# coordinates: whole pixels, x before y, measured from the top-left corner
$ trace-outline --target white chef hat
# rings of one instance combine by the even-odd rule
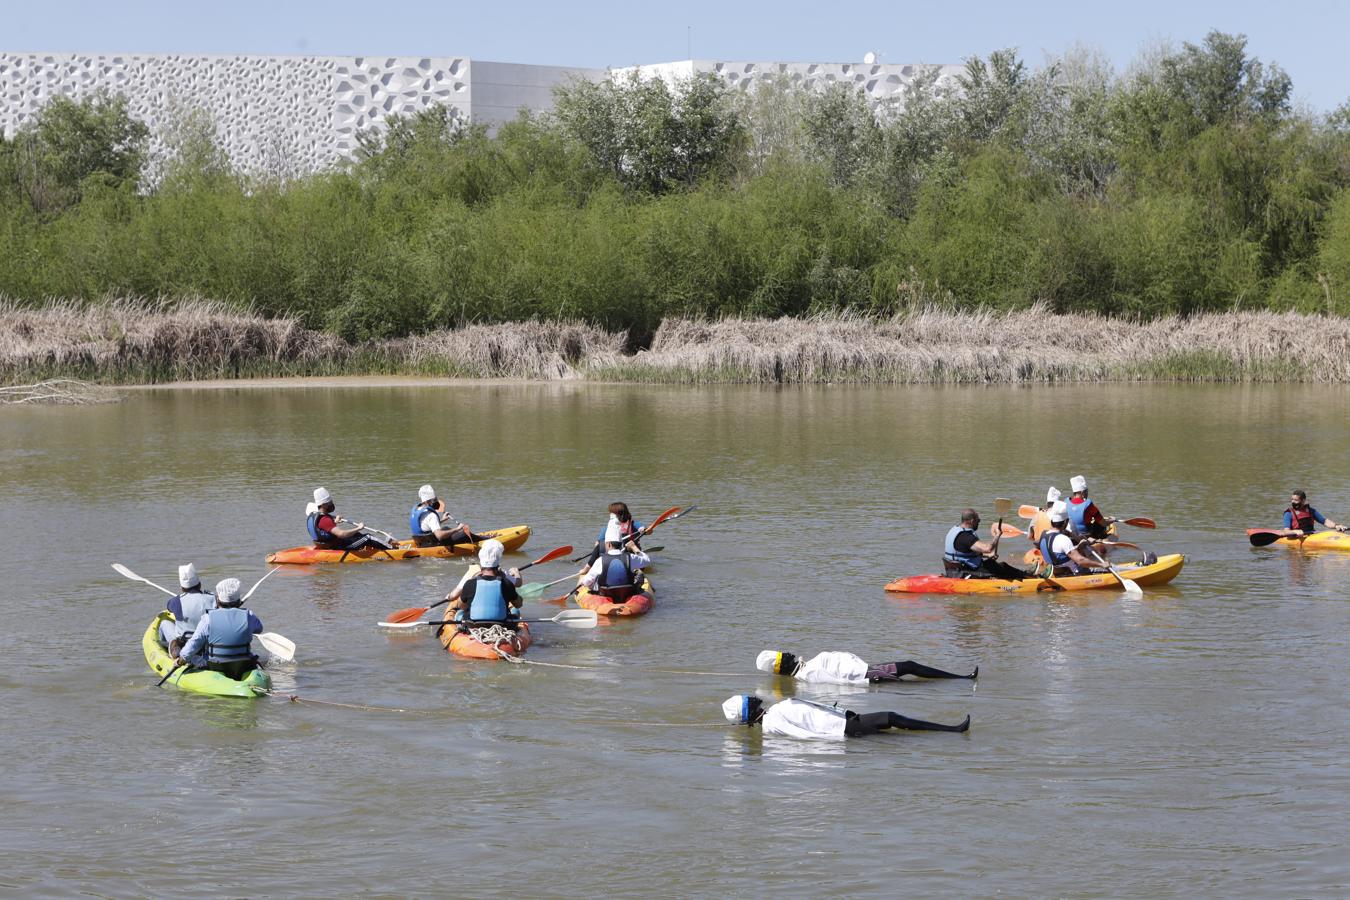
[[[429,484],[425,484],[420,487],[418,492],[419,500],[424,502],[436,499],[436,493],[433,487]]]
[[[1052,486],[1048,489],[1045,502],[1050,503],[1060,500],[1062,495],[1060,491],[1057,487]]]
[[[605,543],[621,543],[623,539],[621,526],[616,514],[610,514],[609,520],[606,526],[605,533]]]
[[[240,602],[241,584],[240,580],[236,578],[230,578],[217,582],[215,588],[216,601],[219,605],[226,606],[236,605]]]
[[[1081,492],[1087,490],[1087,483],[1085,477],[1081,475],[1076,475],[1071,478],[1070,484],[1072,492]]]
[[[179,567],[178,571],[179,585],[183,588],[189,588],[200,584],[200,579],[193,563],[189,563]]]
[[[480,546],[478,557],[480,566],[488,568],[495,568],[499,564],[504,552],[504,545],[498,539],[489,539]]]
[[[319,487],[313,490],[313,496],[315,504],[321,506],[332,501],[332,497],[328,490],[323,487]]]
[[[1067,521],[1067,509],[1066,504],[1062,501],[1055,501],[1051,506],[1049,512],[1049,517],[1052,523],[1063,522]]]

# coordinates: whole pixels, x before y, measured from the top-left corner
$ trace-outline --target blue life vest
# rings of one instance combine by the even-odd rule
[[[503,576],[499,574],[492,577],[479,576],[469,583],[473,585],[473,592],[467,617],[474,622],[500,622],[508,620],[510,612],[504,590]],[[457,620],[463,617],[457,613]]]
[[[1083,503],[1075,503],[1071,498],[1066,504],[1069,524],[1071,529],[1076,533],[1082,535],[1086,534],[1085,514],[1093,502],[1085,498]]]
[[[207,638],[207,661],[213,663],[225,663],[251,658],[250,643],[252,634],[249,623],[249,614],[246,609],[238,607],[211,609],[208,619],[210,623]]]
[[[411,534],[414,539],[421,537],[423,538],[431,536],[433,534],[422,527],[422,520],[428,512],[432,512],[431,508],[420,503],[411,509],[409,516],[409,526]]]
[[[315,543],[322,544],[328,544],[335,543],[337,540],[332,533],[324,529],[318,528],[318,520],[324,514],[320,511],[316,511],[308,515],[306,522],[306,527],[311,538]]]
[[[192,634],[196,629],[203,614],[216,608],[215,594],[192,591],[180,594],[173,599],[177,601],[177,610],[170,606],[170,611],[175,613],[175,621],[176,637],[184,638]]]
[[[952,526],[947,535],[945,541],[944,560],[950,561],[970,570],[976,570],[981,569],[984,557],[978,552],[958,552],[955,546],[955,540],[962,532],[968,532],[978,537],[975,531],[962,525]]]
[[[1054,537],[1063,533],[1057,529],[1049,528],[1044,531],[1039,542],[1039,550],[1044,561],[1054,567],[1067,566],[1076,573],[1080,569],[1068,554],[1051,552],[1051,547]]]
[[[634,583],[634,576],[631,564],[631,553],[624,551],[617,554],[606,554],[600,558],[603,564],[597,580],[597,586],[602,589],[609,588],[631,587]]]

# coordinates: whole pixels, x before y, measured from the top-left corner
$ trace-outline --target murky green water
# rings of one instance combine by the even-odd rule
[[[0,595],[8,626],[0,634],[0,893],[30,895],[618,895],[1342,896],[1350,883],[1350,768],[1346,765],[1350,556],[1249,548],[1242,529],[1275,523],[1293,486],[1335,519],[1350,519],[1350,393],[1341,388],[1133,386],[1050,388],[683,388],[575,385],[144,391],[109,407],[0,410],[0,525],[8,539]],[[343,511],[399,533],[421,482],[430,480],[474,526],[531,523],[530,552],[592,539],[609,499],[626,498],[642,519],[678,503],[701,509],[658,532],[657,608],[644,619],[586,631],[541,628],[527,659],[576,669],[452,659],[429,636],[385,634],[373,624],[392,610],[437,599],[463,570],[455,560],[281,571],[249,602],[268,626],[299,644],[298,662],[275,671],[279,689],[311,699],[409,710],[405,713],[289,703],[220,701],[156,688],[138,641],[164,596],[114,574],[111,561],[170,585],[178,563],[193,559],[208,580],[261,577],[265,552],[303,541],[302,510],[314,485],[329,486]],[[1107,513],[1154,516],[1163,527],[1131,535],[1153,550],[1189,555],[1181,577],[1132,603],[1116,592],[1018,599],[888,597],[880,587],[894,576],[935,570],[942,536],[962,505],[1034,501],[1081,471]],[[791,690],[752,669],[756,651],[850,649],[874,661],[907,658],[983,672],[979,683],[941,682],[801,695],[951,722],[973,715],[968,735],[902,734],[823,745],[765,737],[723,723],[718,704],[732,692]],[[533,571],[542,581],[567,571],[553,563]]]

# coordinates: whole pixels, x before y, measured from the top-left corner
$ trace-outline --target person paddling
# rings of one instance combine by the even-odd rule
[[[364,523],[353,523],[349,525],[340,525],[335,515],[335,504],[329,491],[322,486],[313,491],[313,502],[306,508],[306,526],[311,539],[318,547],[350,551],[372,546],[382,549],[391,549],[387,543],[363,531]]]
[[[872,683],[897,681],[906,676],[939,679],[977,679],[979,670],[977,666],[969,675],[960,675],[931,667],[909,660],[871,665],[853,653],[829,651],[819,653],[806,661],[790,653],[764,650],[756,657],[756,668],[767,673],[792,677],[801,682],[861,685]]]
[[[204,589],[194,564],[189,563],[179,567],[179,585],[182,591],[167,602],[166,608],[173,616],[173,620],[162,622],[160,626],[160,638],[170,656],[176,657],[186,641],[194,632],[204,614],[216,606],[215,596]]]
[[[1089,492],[1085,476],[1077,475],[1071,478],[1070,484],[1072,493],[1066,505],[1069,527],[1077,535],[1095,540],[1101,540],[1107,537],[1109,526],[1117,520],[1104,516],[1096,505],[1089,497]]]
[[[505,545],[496,539],[487,539],[479,549],[477,567],[471,567],[447,596],[450,601],[445,619],[460,622],[466,619],[476,625],[503,624],[518,616],[512,611],[521,608],[523,601],[515,590],[523,581],[516,567],[503,574],[499,568]]]
[[[1038,511],[1029,524],[1027,532],[1028,538],[1034,546],[1038,546],[1041,535],[1050,526],[1049,511],[1054,503],[1060,500],[1062,495],[1058,488],[1053,486],[1048,489],[1045,503]]]
[[[611,518],[617,518],[620,526],[621,537],[625,539],[631,539],[633,544],[640,549],[641,543],[641,538],[651,531],[640,522],[635,520],[626,504],[620,501],[609,504],[608,511]],[[587,566],[593,565],[603,552],[605,545],[605,533],[608,526],[608,522],[598,535],[590,555],[586,562]]]
[[[651,564],[650,558],[638,548],[635,538],[631,535],[625,540],[623,529],[617,515],[612,513],[604,534],[605,552],[593,562],[589,569],[583,571],[578,580],[578,586],[596,590],[614,603],[621,603],[639,591],[642,580],[642,569]]]
[[[1099,567],[1099,562],[1081,551],[1080,546],[1091,542],[1088,538],[1076,539],[1067,532],[1069,514],[1063,501],[1058,501],[1051,506],[1049,515],[1051,524],[1049,529],[1042,535],[1039,547],[1044,564],[1048,567],[1048,575],[1076,575],[1108,570]]]
[[[945,574],[952,577],[990,577],[1019,580],[1028,576],[1027,572],[997,560],[1000,535],[995,535],[989,543],[978,539],[978,529],[981,519],[973,507],[963,510],[960,524],[952,527],[947,533],[943,558]]]
[[[455,521],[430,484],[424,484],[418,489],[419,502],[410,510],[409,523],[413,542],[420,547],[441,545],[448,546],[459,544],[479,544],[485,540],[484,535],[474,534],[466,523],[458,522],[452,527],[446,526],[448,522]]]
[[[1300,537],[1317,531],[1317,525],[1321,524],[1340,532],[1346,532],[1350,526],[1338,524],[1325,516],[1307,502],[1306,491],[1299,489],[1291,492],[1290,506],[1284,511],[1284,527],[1281,533],[1287,537]]]
[[[242,679],[247,673],[259,665],[257,657],[252,654],[250,648],[251,636],[263,632],[263,625],[255,614],[241,606],[241,584],[238,579],[230,578],[217,583],[215,590],[216,608],[204,612],[196,628],[175,661],[178,666],[188,665],[220,672],[236,680]]]
[[[970,716],[957,725],[947,725],[910,718],[892,711],[859,714],[853,711],[796,699],[786,699],[766,708],[760,698],[752,695],[734,695],[722,703],[723,714],[729,722],[748,726],[761,725],[765,733],[807,739],[836,739],[874,734],[890,729],[957,732],[967,732],[970,726]]]

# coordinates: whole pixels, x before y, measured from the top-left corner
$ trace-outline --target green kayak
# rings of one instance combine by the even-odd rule
[[[270,693],[271,687],[270,677],[260,668],[250,671],[244,679],[236,680],[216,671],[183,668],[168,679],[166,683],[175,685],[180,689],[208,695],[233,697],[252,698]],[[158,634],[160,623],[173,620],[173,615],[167,611],[162,611],[150,624],[143,636],[143,649],[146,660],[150,667],[158,676],[163,677],[173,666],[173,660],[159,643]]]

